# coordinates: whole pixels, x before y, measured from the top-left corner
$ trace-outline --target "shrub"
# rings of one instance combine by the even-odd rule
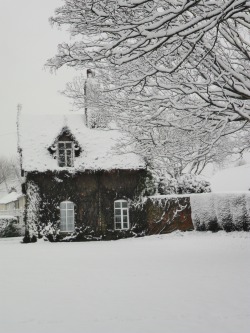
[[[29,230],[26,230],[25,233],[24,237],[22,241],[22,243],[27,243],[25,244],[29,243],[33,243],[37,242],[37,236],[33,234],[31,237],[30,234]]]
[[[214,219],[210,221],[207,224],[207,229],[208,231],[217,232],[220,230],[222,230],[222,229],[219,225],[217,219]]]
[[[26,243],[30,243],[31,242],[30,235],[28,230],[25,230],[25,234],[23,238],[23,241],[21,242]]]
[[[211,193],[205,194],[191,196],[192,219],[195,229],[200,231],[209,230],[213,232],[224,230],[227,232],[236,231],[250,231],[250,212],[249,208],[250,196],[246,193]]]
[[[1,219],[0,237],[17,237],[21,235],[21,231],[16,219],[15,218]]]
[[[37,242],[37,237],[34,235],[33,235],[30,240],[31,243],[33,243]]]
[[[210,183],[200,176],[195,175],[191,174],[184,174],[176,178],[166,179],[161,179],[158,188],[159,193],[162,194],[178,194],[199,193],[206,193],[211,192]]]
[[[49,222],[48,225],[42,227],[40,233],[40,234],[44,239],[49,241],[51,242],[55,242],[59,241],[60,237],[60,232],[58,226],[58,224],[56,223]]]

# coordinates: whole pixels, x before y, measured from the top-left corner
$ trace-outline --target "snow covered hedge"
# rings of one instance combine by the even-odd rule
[[[149,234],[153,234],[168,233],[174,230],[181,230],[185,231],[194,229],[198,231],[211,231],[215,232],[221,230],[228,232],[233,231],[250,231],[250,192],[241,192],[235,193],[213,193],[170,195],[158,195],[150,197],[146,204],[147,214],[147,222],[149,230]]]
[[[200,195],[194,195],[190,196],[191,203],[192,219],[195,230],[204,231],[208,230],[213,231],[224,230],[228,232],[231,231],[250,231],[250,192],[240,192],[232,193],[208,193]]]

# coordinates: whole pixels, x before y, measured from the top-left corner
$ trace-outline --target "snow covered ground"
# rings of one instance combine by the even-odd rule
[[[106,242],[72,243],[54,243],[41,242],[34,244],[20,244],[20,238],[0,239],[0,332],[33,333],[65,333],[85,332],[116,333],[158,333],[162,332],[177,333],[241,333],[248,332],[250,325],[250,263],[250,234],[242,232],[236,233],[228,233],[220,232],[216,234],[192,232],[183,233],[177,232],[170,235],[152,236],[143,238]]]
[[[250,189],[250,163],[248,163],[248,164],[236,167],[229,168],[222,170],[218,172],[210,179],[211,183],[211,187],[213,192],[228,192],[245,191],[249,191]]]

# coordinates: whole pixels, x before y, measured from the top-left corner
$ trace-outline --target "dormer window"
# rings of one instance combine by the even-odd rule
[[[52,145],[48,147],[48,150],[51,155],[51,157],[55,159],[57,162],[59,167],[74,167],[74,162],[75,158],[79,157],[82,151],[82,150],[79,144],[75,138],[67,127],[64,127],[59,134]]]
[[[58,163],[59,167],[73,167],[74,161],[74,155],[73,142],[69,141],[59,141],[58,144]]]

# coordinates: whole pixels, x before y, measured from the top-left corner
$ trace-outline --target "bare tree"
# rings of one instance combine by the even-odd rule
[[[0,158],[0,188],[1,188],[3,192],[8,192],[14,187],[15,189],[20,191],[21,183],[21,177],[19,163],[17,159],[13,157],[14,158],[2,158],[4,157]]]

